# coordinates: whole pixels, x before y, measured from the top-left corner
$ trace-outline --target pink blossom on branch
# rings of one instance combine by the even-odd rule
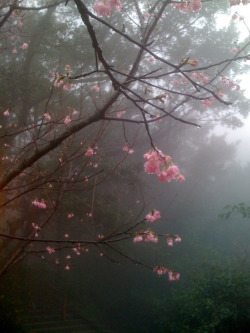
[[[157,266],[152,270],[155,272],[160,276],[166,274],[168,270],[164,266],[160,265],[161,266]]]
[[[146,230],[145,235],[144,241],[146,242],[150,242],[157,243],[158,241],[158,239],[156,235],[151,231],[147,231]]]
[[[94,153],[93,149],[89,147],[85,153],[85,156],[89,156],[88,157],[94,154]]]
[[[109,18],[110,17],[112,8],[114,8],[119,12],[121,11],[122,7],[121,1],[119,0],[104,0],[102,1],[98,1],[93,4],[93,9],[97,14],[98,16],[102,16],[104,15]]]
[[[166,155],[165,155],[159,150],[155,148],[155,150],[149,152],[143,155],[147,162],[145,162],[144,167],[145,172],[149,174],[155,174],[157,175],[160,182],[171,181],[174,179],[178,181],[183,181],[186,179],[180,174],[178,166],[174,165],[170,156]]]
[[[71,120],[69,116],[67,115],[64,120],[64,124],[67,125],[71,122]]]
[[[149,222],[153,222],[161,218],[160,212],[154,209],[155,210],[151,210],[145,217],[145,219]]]
[[[97,92],[100,92],[100,87],[96,85],[91,88]]]
[[[28,44],[27,43],[23,43],[22,45],[22,49],[27,49],[28,48]]]
[[[39,202],[36,198],[32,203],[33,205],[37,207],[42,209],[46,209],[47,206],[46,205],[44,202]]]
[[[173,239],[169,237],[167,239],[167,245],[169,246],[173,246]]]
[[[134,243],[143,241],[143,237],[139,235],[136,235],[133,240]]]
[[[231,49],[232,50],[229,52],[233,54],[238,52],[239,51],[237,47],[235,47]]]
[[[180,274],[176,272],[170,271],[169,269],[168,273],[169,281],[174,281],[179,280],[180,276]]]
[[[172,5],[175,9],[180,10],[186,12],[197,12],[201,10],[202,8],[202,4],[200,0],[190,0],[187,2],[181,2],[178,4],[174,4]]]

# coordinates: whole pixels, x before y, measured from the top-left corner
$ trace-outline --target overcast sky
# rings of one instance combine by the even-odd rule
[[[229,142],[240,141],[238,148],[238,152],[237,156],[240,160],[243,165],[250,161],[250,115],[248,118],[244,122],[244,126],[238,129],[234,130],[227,129],[219,127],[215,130],[220,134],[226,134],[227,140]],[[218,25],[220,29],[225,25],[229,24],[232,15],[236,12],[240,15],[244,17],[244,21],[250,29],[250,4],[243,6],[244,5],[235,6],[231,7],[231,15],[227,16],[223,15],[223,18],[220,14]],[[249,115],[250,113],[250,69],[249,72],[242,76],[242,80],[240,85],[243,90],[245,90],[245,96],[247,96],[249,100]],[[240,41],[248,36],[249,36],[249,32],[243,22],[243,21],[236,23],[241,32],[241,36]]]

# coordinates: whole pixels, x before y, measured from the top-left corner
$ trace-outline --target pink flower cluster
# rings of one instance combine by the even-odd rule
[[[36,198],[32,203],[33,205],[37,207],[42,209],[46,209],[47,206],[46,205],[44,202],[39,202]]]
[[[129,153],[129,154],[133,154],[134,152],[134,151],[131,147],[130,150],[127,143],[124,143],[123,148],[122,146],[122,150]]]
[[[151,174],[157,174],[160,182],[164,182],[168,181],[169,182],[174,179],[178,181],[178,182],[182,182],[185,180],[184,176],[180,174],[178,166],[174,165],[170,156],[164,155],[160,150],[156,149],[153,151],[151,151],[145,154],[144,153],[144,157],[147,161],[144,165],[144,169],[146,173]]]
[[[167,240],[167,245],[169,246],[173,246],[173,238],[169,236],[168,235],[166,242]],[[181,242],[181,238],[177,235],[175,235],[174,238],[175,238],[174,241],[177,242]]]
[[[3,115],[7,117],[8,116],[10,115],[9,110],[10,109],[8,109],[4,111]]]
[[[158,237],[150,230],[146,230],[148,231],[143,231],[139,233],[136,233],[135,238],[134,236],[133,242],[135,243],[143,241],[143,235],[144,237],[144,241],[147,242],[157,243],[158,241]]]
[[[88,157],[94,154],[94,153],[93,149],[89,147],[86,151],[85,154],[85,156],[89,156]]]
[[[232,90],[233,87],[235,87],[235,90],[240,90],[240,86],[237,84],[236,84],[232,81],[231,81],[225,77],[223,76],[221,80],[221,85],[223,86],[227,86],[228,91],[229,90]]]
[[[201,10],[202,6],[202,4],[200,0],[190,0],[187,2],[180,2],[180,4],[172,4],[172,5],[175,9],[180,10],[186,12],[197,12]]]
[[[65,121],[63,121],[65,125],[68,125],[71,121],[70,117],[67,115],[64,120]]]
[[[54,86],[59,88],[63,83],[63,79],[58,78],[58,79],[55,80],[54,85]]]
[[[166,268],[162,265],[158,266],[157,266],[152,270],[155,272],[160,276],[165,274],[168,273],[169,282],[170,281],[174,281],[179,280],[180,276],[180,274],[176,272],[170,270]]]
[[[168,274],[169,281],[174,281],[179,280],[180,276],[180,274],[176,272],[174,272],[170,270],[169,269]]]
[[[45,119],[50,121],[51,119],[51,115],[50,117],[49,113],[47,113],[43,114],[43,115]]]
[[[155,210],[151,210],[149,213],[149,214],[146,215],[145,218],[148,222],[153,222],[161,218],[160,212],[154,209]]]
[[[100,87],[97,85],[96,85],[91,88],[97,92],[100,92]]]
[[[54,249],[48,246],[49,247],[46,247],[47,252],[50,254],[54,253],[56,251]]]
[[[161,265],[160,266],[156,266],[153,270],[155,272],[160,276],[166,274],[168,271],[168,269]]]
[[[102,16],[104,15],[109,18],[110,17],[112,8],[114,8],[119,12],[121,11],[122,7],[121,1],[119,0],[104,0],[102,1],[98,1],[93,4],[93,9],[97,14],[98,16]]]

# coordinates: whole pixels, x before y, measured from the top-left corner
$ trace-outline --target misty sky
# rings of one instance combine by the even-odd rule
[[[225,128],[220,125],[216,127],[215,131],[220,135],[226,134],[227,142],[232,143],[236,141],[239,142],[238,146],[237,157],[240,161],[240,163],[244,165],[248,162],[250,162],[250,119],[249,115],[247,119],[242,119],[242,122],[244,122],[244,126],[240,128],[234,130]],[[244,16],[244,21],[248,27],[246,27],[243,21],[238,22],[237,26],[241,32],[241,36],[240,40],[242,40],[248,36],[249,34],[248,28],[250,27],[250,10],[249,6],[240,5],[231,7],[231,14],[238,13],[240,16]],[[249,83],[250,75],[250,71],[241,77],[241,81],[240,86],[245,92],[245,96],[247,96],[250,101],[250,88]],[[231,17],[227,15],[219,15],[218,20],[218,27],[223,29],[223,26],[228,25],[231,20]],[[249,113],[250,111],[250,102],[249,103]]]

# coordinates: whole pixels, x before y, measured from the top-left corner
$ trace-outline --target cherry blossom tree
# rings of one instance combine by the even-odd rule
[[[148,242],[157,243],[159,238],[164,238],[168,247],[181,241],[180,235],[167,233],[157,234],[150,227],[162,216],[155,207],[145,207],[142,193],[138,202],[142,205],[133,212],[135,198],[126,194],[124,198],[119,190],[115,196],[118,202],[124,200],[127,214],[121,213],[119,205],[107,206],[105,211],[97,199],[99,192],[102,203],[108,195],[114,196],[111,190],[117,176],[126,174],[125,183],[135,175],[124,170],[123,166],[130,162],[136,153],[135,146],[139,128],[146,133],[148,148],[144,153],[144,171],[158,182],[168,183],[172,181],[183,182],[185,177],[173,158],[161,147],[155,147],[154,135],[162,124],[171,120],[186,126],[200,127],[199,117],[214,117],[214,110],[220,110],[220,117],[233,113],[231,95],[235,99],[242,97],[239,83],[229,76],[231,67],[236,70],[239,63],[242,67],[249,58],[249,42],[230,45],[225,58],[215,58],[212,62],[180,44],[181,53],[173,55],[177,41],[174,23],[182,20],[202,26],[202,19],[205,12],[220,6],[217,2],[196,0],[184,1],[156,0],[152,2],[111,0],[89,1],[76,0],[68,1],[42,1],[36,7],[28,0],[5,1],[1,8],[1,57],[6,65],[1,71],[3,86],[1,90],[1,175],[0,180],[2,217],[4,221],[0,234],[4,251],[1,274],[29,254],[63,266],[66,270],[70,270],[69,253],[66,261],[58,260],[57,253],[64,250],[79,256],[94,248],[99,255],[114,260],[106,249],[113,251],[133,262],[144,266],[160,275],[167,273],[170,281],[179,279],[180,274],[165,265],[156,263],[153,268],[125,253],[117,244],[129,239],[133,243]],[[66,220],[69,227],[61,231],[57,225],[58,218]],[[225,1],[228,7],[240,4],[247,5],[249,1]],[[79,230],[87,220],[88,231],[82,234]],[[101,219],[107,220],[107,228],[102,233]],[[178,29],[187,33],[187,27],[176,24]],[[232,19],[241,21],[236,12]],[[135,177],[133,184],[140,193]],[[76,230],[72,232],[74,220]]]

